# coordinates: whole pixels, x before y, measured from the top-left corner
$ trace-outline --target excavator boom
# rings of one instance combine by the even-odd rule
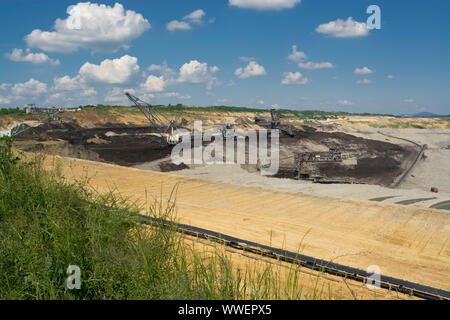
[[[166,134],[168,134],[167,139],[168,144],[177,144],[173,136],[173,132],[176,127],[174,121],[170,121],[161,115],[156,112],[152,105],[144,101],[139,98],[132,95],[128,92],[124,92],[130,101],[132,101],[145,116],[151,124],[159,130]]]

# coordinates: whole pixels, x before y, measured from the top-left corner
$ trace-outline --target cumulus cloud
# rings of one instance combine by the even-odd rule
[[[392,80],[393,78],[394,80],[394,76],[392,75],[388,75],[387,78],[388,79]]]
[[[373,71],[367,67],[362,67],[364,68],[357,68],[354,70],[354,74],[361,75],[365,75],[374,73],[373,72]]]
[[[234,74],[239,77],[239,78],[244,79],[257,76],[263,76],[267,74],[265,68],[254,61],[250,61],[246,67],[244,68],[239,68],[235,70]]]
[[[77,77],[71,78],[67,75],[59,78],[57,77],[54,78],[53,83],[54,81],[53,90],[64,91],[71,91],[80,89],[84,86],[83,79],[79,76],[75,76]]]
[[[292,52],[288,55],[288,59],[296,63],[302,62],[303,61],[307,59],[307,55],[303,52],[301,52],[297,51],[297,47],[298,46],[294,45],[292,47]]]
[[[18,83],[13,86],[11,92],[12,90],[13,95],[18,96],[37,96],[43,93],[47,92],[47,84],[34,79],[35,78],[31,78],[26,82],[22,83]]]
[[[10,103],[12,101],[8,98],[6,97],[2,97],[0,94],[0,104],[1,104],[5,105]]]
[[[183,30],[190,30],[191,28],[190,24],[186,22],[182,21],[172,20],[174,21],[169,22],[166,27],[168,31]]]
[[[202,9],[198,9],[185,16],[180,20],[182,21],[176,20],[171,21],[166,25],[166,29],[170,31],[181,30],[191,30],[193,24],[197,24],[198,25],[203,24],[203,18],[204,18],[206,14]],[[207,23],[213,23],[215,20],[215,18],[210,18]]]
[[[321,24],[316,28],[316,32],[338,38],[345,38],[364,37],[369,34],[369,29],[365,22],[359,22],[355,21],[351,16],[346,20],[338,19],[325,24]]]
[[[104,83],[113,84],[121,84],[125,83],[129,81],[131,77],[139,71],[138,58],[127,55],[125,55],[120,58],[116,59],[106,59],[99,64],[101,65],[90,64],[92,63],[87,62],[81,67],[79,72],[80,76],[87,80]]]
[[[409,98],[403,100],[405,101],[403,102],[408,103],[414,103],[415,101],[415,99]]]
[[[26,36],[25,40],[29,47],[35,47],[48,52],[60,52],[64,53],[77,51],[78,49],[82,48],[105,52],[116,51],[121,48],[127,48],[129,43],[151,27],[150,23],[142,15],[131,10],[125,10],[122,4],[117,3],[112,7],[107,5],[85,2],[71,6],[67,9],[68,17],[65,19],[56,19],[54,26],[54,31],[44,31],[36,29]]]
[[[81,92],[81,95],[86,97],[96,95],[97,93],[97,91],[93,88],[89,88],[84,90]]]
[[[177,92],[168,92],[161,94],[161,97],[170,98],[175,98],[184,99],[186,100],[191,99],[191,96],[187,95],[183,95]]]
[[[2,90],[6,90],[11,87],[11,84],[5,83],[1,84],[0,85],[0,89]]]
[[[334,66],[332,63],[328,62],[322,62],[318,63],[310,62],[305,62],[307,63],[300,62],[299,64],[298,62],[298,67],[301,68],[312,70],[334,68]]]
[[[264,10],[277,10],[288,9],[292,8],[301,2],[301,0],[229,0],[229,4],[236,7],[249,9]]]
[[[30,49],[26,49],[25,53],[25,55],[23,50],[21,49],[14,48],[11,53],[6,53],[6,57],[13,61],[18,62],[29,62],[33,64],[46,64],[55,66],[60,64],[60,60],[54,60],[48,57],[46,54],[42,53],[31,53]]]
[[[128,99],[124,94],[125,92],[129,92],[131,94],[135,94],[135,90],[131,89],[123,89],[118,87],[114,87],[106,93],[105,98],[104,96],[104,101],[108,103],[121,104],[126,104],[130,101]]]
[[[145,83],[141,84],[141,89],[142,89],[147,92],[160,92],[165,90],[165,88],[166,84],[164,79],[163,76],[158,77],[153,75],[149,75],[146,80]]]
[[[207,89],[211,90],[216,80],[214,74],[219,71],[219,67],[215,66],[208,67],[208,63],[202,63],[196,60],[192,60],[188,63],[186,63],[180,68],[179,77],[177,82],[182,83],[207,83]]]
[[[82,76],[78,75],[72,78],[68,75],[61,77],[55,77],[53,80],[53,85],[50,90],[59,93],[63,92],[65,93],[70,91],[73,96],[77,95],[83,97],[91,97],[97,95],[97,91],[92,87],[88,86],[85,80]]]
[[[372,81],[368,79],[365,79],[361,80],[357,80],[356,82],[357,84],[366,85],[372,83]]]
[[[343,100],[339,100],[338,103],[341,106],[350,106],[354,104],[354,103],[348,100],[344,99]]]
[[[184,19],[182,20],[186,20],[190,22],[199,24],[202,23],[202,20],[205,15],[205,13],[202,9],[198,9],[182,18]]]
[[[241,60],[247,62],[257,60],[253,57],[248,57],[242,56],[238,58]]]
[[[298,67],[300,68],[312,70],[334,68],[333,64],[329,62],[315,62],[305,61],[309,58],[307,56],[304,52],[298,51],[297,50],[297,46],[293,44],[292,48],[292,52],[288,55],[288,60],[297,63]]]
[[[304,77],[300,72],[294,72],[296,73],[290,72],[286,72],[282,75],[284,75],[284,79],[282,80],[282,84],[287,85],[295,85],[293,84],[303,85],[307,83],[308,83],[308,78]]]

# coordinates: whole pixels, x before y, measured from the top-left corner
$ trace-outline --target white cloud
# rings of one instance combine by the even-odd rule
[[[316,32],[332,36],[338,38],[346,38],[363,37],[367,36],[369,32],[369,29],[366,24],[367,23],[354,21],[352,17],[349,17],[346,21],[341,19],[334,20],[328,23],[319,25],[316,29]]]
[[[303,52],[301,52],[297,51],[297,47],[298,46],[294,45],[292,47],[292,54],[291,52],[288,56],[288,59],[296,63],[302,62],[303,61],[307,59],[307,55]]]
[[[32,78],[30,78],[27,82],[15,84],[12,88],[12,91],[13,95],[18,96],[37,96],[43,93],[47,92],[47,84],[39,81]]]
[[[240,78],[243,79],[252,77],[257,76],[263,76],[267,74],[264,67],[260,65],[254,61],[250,61],[246,67],[244,68],[240,68],[236,69],[234,74]]]
[[[229,4],[232,6],[236,6],[240,8],[254,9],[259,10],[276,10],[289,9],[302,2],[299,0],[229,0]]]
[[[184,19],[182,20],[186,20],[190,22],[199,24],[202,23],[202,20],[205,15],[205,12],[201,9],[199,9],[182,18]]]
[[[62,91],[70,91],[77,90],[82,88],[84,84],[83,81],[80,76],[75,76],[77,77],[71,78],[67,75],[59,78],[54,78],[53,82],[54,82],[53,90]]]
[[[238,58],[241,60],[247,62],[257,60],[253,57],[248,57],[242,56]]]
[[[334,66],[332,63],[328,62],[322,62],[318,63],[310,62],[305,62],[307,63],[300,62],[299,64],[298,62],[298,67],[301,68],[312,70],[334,68]]]
[[[259,104],[262,105],[266,104],[265,103],[265,101],[264,100],[260,100],[256,102]]]
[[[186,22],[182,21],[172,20],[174,21],[169,22],[166,27],[168,31],[183,30],[190,30],[191,28],[190,24]]]
[[[211,90],[213,85],[216,80],[213,74],[220,70],[215,66],[208,67],[208,63],[202,63],[196,60],[191,60],[189,63],[185,63],[180,69],[179,77],[177,82],[184,83],[207,83],[207,89]]]
[[[333,64],[329,62],[318,62],[320,63],[312,62],[308,61],[308,62],[304,61],[308,59],[307,55],[303,52],[299,51],[297,51],[297,46],[293,44],[292,48],[292,52],[288,55],[288,60],[295,62],[298,66],[300,68],[312,70],[331,68],[335,68]]]
[[[138,58],[126,55],[118,59],[112,59],[114,60],[107,59],[101,62],[100,65],[90,64],[92,63],[87,62],[81,67],[79,72],[80,76],[88,80],[105,83],[112,84],[120,84],[125,83],[129,81],[131,77],[139,71]]]
[[[409,98],[408,99],[404,99],[404,102],[407,103],[414,103],[415,101],[415,99]]]
[[[49,95],[45,101],[47,104],[51,104],[54,103],[59,102],[64,99],[67,99],[64,94],[60,93],[55,93],[50,95]]]
[[[125,11],[122,4],[116,3],[113,7],[106,5],[87,2],[77,4],[68,8],[68,12],[69,16],[65,19],[56,19],[54,26],[54,31],[43,31],[36,29],[26,36],[25,40],[29,47],[36,47],[49,52],[74,52],[81,48],[90,49],[97,51],[115,51],[121,48],[127,48],[129,43],[151,27],[150,23],[142,15],[131,10]]]
[[[392,79],[390,80],[394,79],[394,76],[393,75],[389,75],[388,74],[387,79]]]
[[[154,64],[153,64],[149,66],[148,69],[150,71],[160,71],[162,70],[162,66]]]
[[[84,90],[83,90],[81,94],[81,95],[86,97],[90,96],[97,95],[97,91],[93,88],[89,88]]]
[[[209,68],[209,69],[211,73],[215,73],[221,70],[216,66],[213,66]]]
[[[361,80],[357,80],[356,82],[357,84],[366,85],[372,83],[372,81],[368,79],[365,79]]]
[[[104,96],[104,101],[108,103],[121,104],[127,104],[129,101],[127,97],[123,94],[126,92],[133,94],[135,93],[135,90],[131,89],[123,89],[118,87],[114,87],[106,93],[105,98]]]
[[[350,106],[354,104],[354,103],[348,100],[344,99],[343,100],[339,100],[338,103],[341,106]]]
[[[170,31],[181,30],[191,30],[192,28],[192,24],[196,24],[198,25],[203,24],[203,19],[206,14],[202,9],[198,9],[185,16],[181,19],[183,21],[175,20],[171,21],[166,25],[166,29]],[[208,23],[212,23],[215,22],[215,18],[208,19]]]
[[[296,73],[290,72],[286,72],[282,75],[284,75],[284,79],[282,80],[282,84],[287,85],[292,85],[294,84],[303,85],[307,83],[308,83],[308,78],[304,77],[300,72],[294,72]]]
[[[373,72],[373,71],[367,67],[362,67],[364,68],[357,68],[354,70],[354,74],[361,75],[365,75],[374,73]]]
[[[158,77],[153,75],[149,75],[145,82],[146,83],[141,84],[141,89],[147,92],[161,92],[165,90],[166,82],[165,84],[164,77],[162,76]]]
[[[0,96],[0,104],[10,104],[11,100],[9,98]]]
[[[191,96],[187,95],[181,95],[180,93],[176,92],[166,92],[168,93],[164,93],[161,95],[162,97],[171,98],[175,97],[181,99],[191,99]]]
[[[0,85],[0,89],[2,90],[6,90],[11,87],[11,84],[5,83],[1,84]]]
[[[42,53],[31,53],[30,49],[26,49],[26,53],[24,56],[24,53],[22,49],[20,49],[14,48],[11,53],[6,53],[6,57],[13,61],[18,62],[29,62],[33,64],[46,64],[55,66],[60,64],[60,60],[54,60],[48,57],[46,54]]]
[[[147,70],[152,72],[153,71],[159,72],[160,74],[164,76],[164,81],[165,79],[166,83],[170,83],[175,82],[176,73],[173,69],[169,68],[166,61],[164,61],[162,65],[158,65],[154,64],[150,65]]]

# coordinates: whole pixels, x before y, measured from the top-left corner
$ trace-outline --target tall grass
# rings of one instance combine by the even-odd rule
[[[269,264],[237,267],[223,250],[206,250],[204,246],[189,242],[168,225],[153,227],[143,226],[137,222],[136,215],[140,210],[129,206],[125,200],[112,193],[101,195],[91,193],[84,182],[69,183],[56,171],[51,172],[43,170],[41,160],[37,158],[31,161],[19,159],[11,149],[13,141],[10,137],[0,140],[0,299],[272,299],[289,299],[329,297],[331,290],[315,288],[309,292],[304,292],[298,276],[298,266],[294,266],[287,272]],[[174,201],[170,200],[166,204],[156,200],[148,213],[156,217],[168,220],[173,219]],[[69,265],[77,265],[81,271],[81,289],[68,289],[65,283],[68,276],[66,272]]]

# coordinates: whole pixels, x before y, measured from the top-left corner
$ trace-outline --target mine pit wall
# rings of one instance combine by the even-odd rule
[[[301,130],[297,129],[293,130],[293,136],[280,134],[280,165],[283,167],[275,177],[296,179],[296,166],[293,162],[295,152],[326,151],[333,146],[337,146],[347,160],[340,163],[325,163],[312,165],[319,175],[326,180],[374,184],[388,186],[407,169],[415,153],[412,147],[405,147],[381,141],[364,139],[340,132],[323,132],[304,125]],[[73,122],[57,122],[44,124],[35,128],[30,128],[18,135],[17,140],[26,151],[46,151],[53,154],[91,160],[96,160],[126,166],[133,166],[170,157],[171,147],[166,144],[164,139],[152,134],[156,130],[143,126],[136,126],[132,127],[121,124],[105,124],[98,127],[84,128]],[[179,168],[168,165],[164,165],[161,170],[165,171]],[[60,141],[60,151],[57,142],[48,148],[49,141]],[[36,145],[34,141],[38,141],[41,145]]]

